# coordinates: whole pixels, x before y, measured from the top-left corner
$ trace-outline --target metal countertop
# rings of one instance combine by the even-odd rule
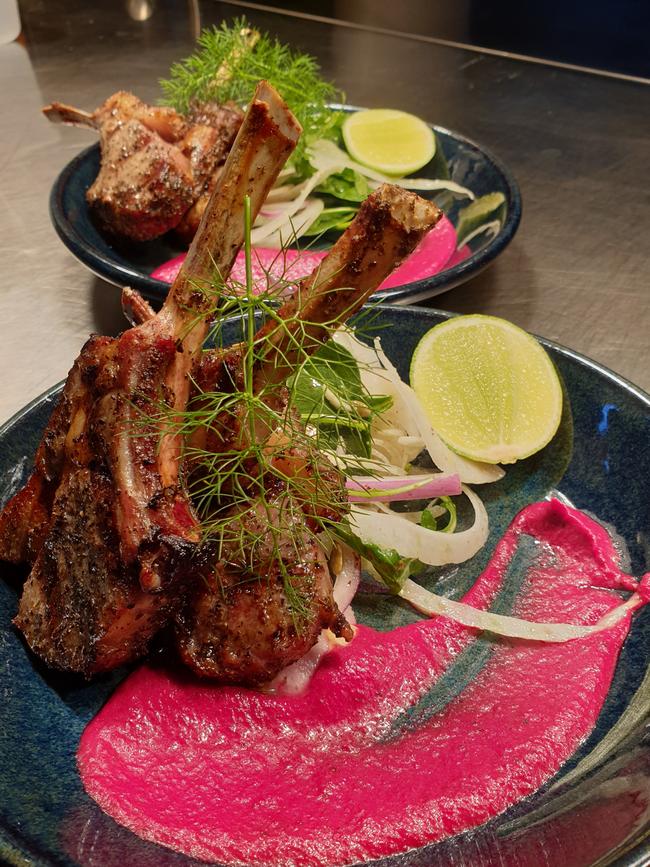
[[[325,74],[345,91],[349,102],[360,105],[400,107],[476,140],[506,161],[520,184],[525,209],[521,226],[511,246],[491,267],[468,283],[430,300],[429,305],[459,312],[485,312],[508,318],[527,329],[582,352],[650,391],[650,170],[650,88],[646,84],[575,71],[336,24],[312,21],[279,12],[252,10],[235,3],[157,2],[148,21],[135,20],[149,0],[105,4],[63,0],[25,0],[21,4],[23,43],[0,47],[0,257],[3,273],[0,301],[2,388],[0,392],[0,421],[7,418],[39,393],[64,377],[89,332],[116,333],[124,327],[117,289],[90,274],[60,243],[49,221],[48,195],[59,169],[94,138],[89,131],[52,126],[40,115],[39,107],[55,99],[92,110],[116,89],[127,89],[152,102],[158,95],[157,82],[173,61],[191,52],[197,28],[243,12],[257,25],[317,56]]]

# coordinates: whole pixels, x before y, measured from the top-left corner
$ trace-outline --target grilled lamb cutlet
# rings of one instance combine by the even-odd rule
[[[179,483],[180,435],[151,422],[137,427],[143,413],[151,415],[162,400],[172,412],[182,412],[188,399],[190,375],[205,341],[207,296],[196,285],[211,278],[214,269],[226,276],[243,241],[245,195],[251,196],[251,213],[256,214],[299,137],[300,127],[278,95],[263,82],[258,87],[187,258],[160,313],[116,338],[91,338],[75,364],[39,451],[37,464],[26,489],[15,496],[0,516],[1,555],[34,560],[15,621],[34,651],[53,667],[89,674],[114,667],[143,654],[152,635],[167,621],[181,588],[184,572],[201,570],[196,558],[199,536],[195,516],[185,490]],[[25,527],[37,510],[41,517],[38,534],[30,534]],[[13,545],[6,534],[20,530],[21,544]]]
[[[116,92],[91,114],[57,102],[45,107],[42,112],[52,121],[93,127],[99,131],[102,158],[100,172],[86,194],[89,205],[101,226],[111,234],[139,241],[150,240],[176,227],[188,242],[194,236],[212,190],[242,121],[243,113],[236,107],[211,104],[194,107],[185,118],[169,108],[149,106],[130,93]]]
[[[279,310],[280,326],[274,318],[260,328],[255,338],[257,355],[253,368],[253,388],[286,424],[270,431],[268,418],[255,419],[255,440],[270,447],[273,463],[282,463],[280,475],[271,474],[265,498],[230,507],[222,504],[230,521],[223,533],[220,561],[204,582],[194,582],[176,616],[177,645],[182,658],[197,674],[230,683],[258,684],[271,680],[280,670],[302,657],[314,644],[322,630],[329,628],[337,635],[351,637],[350,628],[334,603],[329,569],[314,533],[318,528],[318,518],[340,519],[346,500],[343,477],[324,457],[317,464],[313,456],[290,441],[298,422],[289,415],[283,383],[304,356],[315,351],[366,299],[400,261],[408,255],[442,215],[435,205],[397,187],[384,185],[372,194],[361,207],[356,218],[318,268],[303,281],[296,296]],[[195,379],[202,392],[237,392],[243,390],[243,354],[240,345],[221,352],[205,353]],[[209,429],[202,429],[192,443],[194,447],[220,456],[246,447],[250,429],[244,406],[223,413]],[[301,475],[301,489],[311,481],[313,487],[298,498],[293,487],[282,483],[282,477]],[[331,514],[318,514],[325,503]],[[288,595],[290,585],[295,602]]]
[[[321,545],[306,528],[303,513],[287,507],[286,500],[280,493],[276,502],[257,503],[231,512],[234,533],[259,536],[254,552],[244,551],[235,543],[222,546],[222,556],[200,587],[196,584],[189,603],[179,608],[176,621],[177,648],[184,662],[200,676],[216,679],[223,683],[257,685],[269,681],[284,667],[305,655],[312,647],[323,629],[330,629],[337,635],[352,638],[351,628],[333,601],[329,565]],[[269,530],[269,523],[283,528],[278,539]],[[289,581],[291,588],[291,597],[287,589]]]
[[[33,470],[26,484],[6,505],[0,513],[0,559],[15,563],[33,563],[41,548],[51,520],[51,509],[62,472],[67,446],[74,447],[76,434],[71,426],[73,417],[80,419],[89,411],[89,398],[85,383],[93,378],[101,362],[103,350],[114,342],[110,337],[93,336],[87,341],[69,373],[63,390],[51,414],[35,456]]]

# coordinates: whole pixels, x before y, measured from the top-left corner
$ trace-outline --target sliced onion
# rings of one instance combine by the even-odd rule
[[[264,243],[267,247],[281,250],[304,234],[324,209],[325,205],[322,199],[308,198],[294,215],[285,219],[280,228],[265,237]]]
[[[375,188],[386,182],[394,184],[408,190],[434,191],[445,190],[459,197],[475,200],[476,196],[471,190],[451,180],[441,179],[436,180],[425,178],[390,178],[386,176],[380,179],[370,181],[370,187]]]
[[[251,232],[251,242],[253,246],[259,245],[274,233],[291,226],[291,219],[301,208],[312,190],[335,170],[319,170],[305,183],[298,185],[299,193],[283,207],[278,215],[269,220],[258,222]]]
[[[471,484],[481,484],[496,481],[504,476],[504,471],[500,466],[472,461],[457,454],[447,447],[433,429],[413,389],[401,380],[398,372],[383,351],[378,337],[375,341],[375,351],[387,374],[397,386],[405,404],[409,410],[415,426],[423,440],[433,462],[442,470],[449,473],[458,472],[463,482]]]
[[[441,496],[453,496],[461,493],[461,482],[458,474],[434,474],[403,476],[392,476],[380,478],[370,477],[351,477],[346,482],[346,487],[349,493],[349,501],[353,503],[407,501],[421,499],[430,499]]]
[[[483,224],[479,226],[463,238],[460,246],[465,246],[476,237],[484,233],[486,233],[494,237],[501,231],[501,222],[498,220],[494,220]]]
[[[461,602],[450,600],[432,593],[411,580],[407,579],[399,595],[420,612],[429,616],[440,615],[445,616],[465,626],[488,631],[499,635],[516,638],[547,642],[559,643],[591,635],[613,627],[627,614],[644,604],[644,599],[636,592],[625,602],[612,609],[595,624],[588,626],[559,623],[536,623],[512,616],[496,614],[478,609]]]
[[[319,636],[316,642],[308,652],[300,659],[283,669],[264,687],[264,691],[272,692],[284,695],[297,695],[305,691],[321,659],[331,648],[330,642],[325,629]]]
[[[265,206],[280,202],[284,203],[293,200],[301,191],[305,182],[293,184],[286,184],[273,187],[268,194],[265,202]]]
[[[349,168],[377,183],[370,185],[375,187],[382,183],[391,183],[406,189],[434,191],[444,189],[449,191],[456,195],[475,200],[475,194],[470,190],[450,180],[421,178],[395,178],[371,169],[352,159],[349,155],[330,140],[318,139],[308,149],[309,159],[313,167],[319,171],[327,171],[331,174]]]
[[[393,512],[389,513],[373,511],[356,506],[352,507],[350,515],[350,523],[353,530],[363,541],[397,551],[402,557],[416,559],[428,565],[441,565],[464,562],[475,554],[486,543],[488,536],[488,516],[482,501],[472,490],[464,486],[462,490],[470,500],[475,512],[474,524],[468,529],[453,533],[431,530],[413,523],[398,513]]]
[[[450,450],[433,430],[429,421],[413,390],[403,381],[381,347],[379,339],[375,340],[374,346],[369,346],[357,340],[349,328],[337,332],[335,340],[347,349],[359,363],[359,371],[363,384],[370,394],[388,394],[393,400],[393,406],[383,413],[383,417],[390,425],[404,429],[407,434],[419,436],[433,461],[439,469],[447,473],[457,473],[463,482],[470,484],[481,484],[493,482],[503,477],[505,471],[497,465],[481,463],[464,458]]]
[[[339,547],[341,554],[341,562],[337,572],[333,588],[333,597],[340,611],[347,617],[347,611],[350,606],[359,586],[361,574],[361,565],[359,556],[346,545],[339,543]]]

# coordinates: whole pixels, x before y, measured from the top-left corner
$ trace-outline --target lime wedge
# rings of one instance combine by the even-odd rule
[[[467,238],[481,226],[495,221],[502,225],[505,214],[505,196],[500,192],[493,192],[480,197],[459,211],[456,229],[457,235],[457,245],[461,246]]]
[[[467,315],[453,318],[434,327],[419,341],[412,358],[410,372],[411,384],[438,435],[456,452],[474,460],[491,463],[510,463],[539,451],[550,441],[558,429],[562,412],[562,387],[553,363],[541,345],[528,333],[506,320],[486,315]]]
[[[436,150],[436,138],[431,128],[418,117],[402,111],[387,109],[369,109],[356,112],[348,116],[342,125],[342,134],[345,145],[351,157],[362,164],[391,176],[401,176],[410,174],[420,169],[432,159]]]

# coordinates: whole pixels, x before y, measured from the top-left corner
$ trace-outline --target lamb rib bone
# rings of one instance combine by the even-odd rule
[[[357,215],[326,256],[307,277],[301,281],[294,296],[280,307],[276,318],[262,325],[255,336],[254,391],[258,394],[284,382],[305,355],[313,353],[340,326],[357,311],[381,283],[415,248],[425,234],[433,228],[443,215],[436,205],[395,185],[385,184],[376,189],[362,204]],[[232,390],[233,385],[242,386],[242,347],[238,344],[223,350],[205,352],[196,375],[199,391]],[[220,430],[218,425],[197,431],[191,442],[196,449],[217,452],[233,447],[240,427],[229,418]]]
[[[326,257],[300,285],[294,297],[281,307],[278,315],[283,321],[282,326],[270,320],[256,336],[262,356],[256,366],[254,390],[284,381],[297,364],[297,344],[302,353],[312,353],[327,339],[331,333],[357,311],[379,285],[415,248],[423,237],[443,216],[435,204],[395,185],[382,184],[363,202],[354,220],[337,241]],[[298,330],[302,336],[299,342],[295,340]]]

